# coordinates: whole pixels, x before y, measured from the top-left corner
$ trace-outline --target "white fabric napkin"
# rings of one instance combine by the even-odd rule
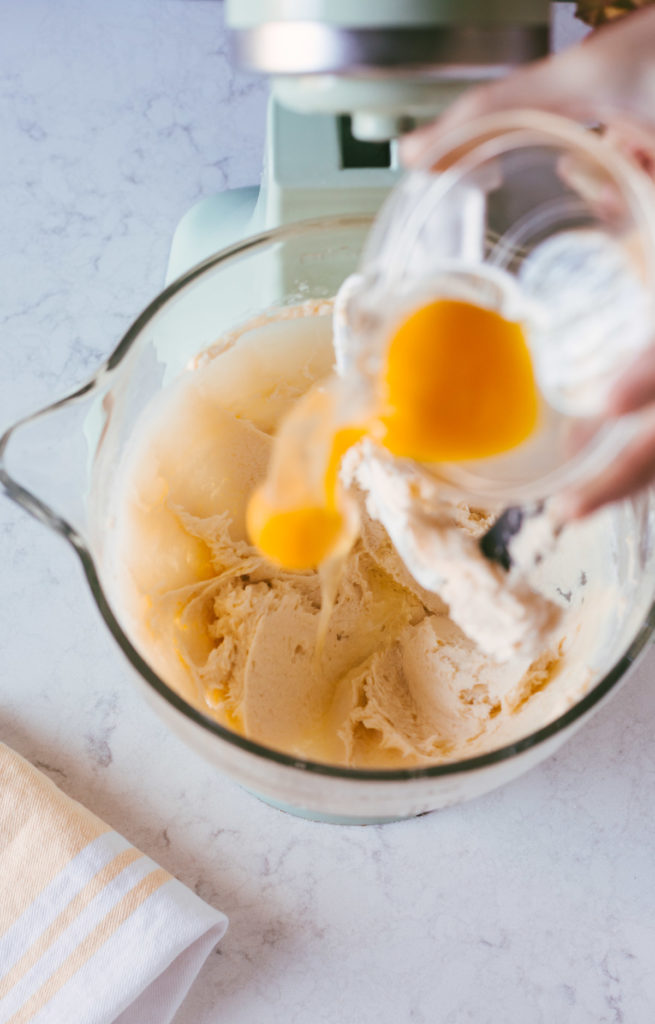
[[[79,804],[66,796],[48,779],[7,747],[0,743],[0,1024],[169,1024],[208,955],[225,932],[228,920]]]

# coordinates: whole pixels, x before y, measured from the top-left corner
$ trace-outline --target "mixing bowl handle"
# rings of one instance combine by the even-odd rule
[[[106,392],[96,378],[69,396],[19,421],[7,430],[0,439],[0,482],[6,494],[38,519],[65,537],[78,549],[86,547],[87,521],[87,502],[91,481],[92,461],[98,447],[98,438],[101,434]]]

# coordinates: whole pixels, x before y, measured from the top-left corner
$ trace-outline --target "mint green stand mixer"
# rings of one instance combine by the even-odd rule
[[[187,213],[174,236],[167,277],[168,282],[202,259],[244,237],[294,221],[335,214],[374,214],[400,174],[395,139],[407,130],[438,115],[468,86],[502,76],[512,67],[545,55],[549,50],[551,11],[557,5],[541,0],[384,0],[226,0],[226,22],[233,31],[237,57],[246,69],[268,75],[271,83],[262,186],[237,189],[204,199]],[[559,4],[560,13],[568,16],[572,4]]]

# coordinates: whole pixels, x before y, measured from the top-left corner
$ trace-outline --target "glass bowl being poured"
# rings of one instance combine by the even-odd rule
[[[618,373],[652,341],[655,294],[655,190],[649,179],[600,136],[562,118],[533,111],[517,111],[484,118],[445,138],[425,159],[424,169],[409,173],[386,201],[368,238],[358,274],[349,283],[338,304],[337,356],[341,372],[366,384],[378,370],[395,325],[413,311],[443,299],[478,306],[520,326],[530,354],[539,401],[534,427],[520,443],[489,456],[429,463],[425,470],[460,494],[495,504],[522,503],[550,496],[573,482],[600,472],[632,436],[634,420],[603,421],[607,394]],[[498,357],[492,337],[484,357],[491,371]],[[460,343],[463,360],[468,342],[463,331]]]

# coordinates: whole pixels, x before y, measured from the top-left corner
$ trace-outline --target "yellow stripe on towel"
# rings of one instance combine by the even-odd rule
[[[0,937],[66,865],[90,842],[111,829],[104,822],[60,791],[49,779],[0,743],[0,860],[5,878],[21,878],[21,885],[5,889],[0,900]]]
[[[123,869],[144,855],[134,848],[128,848],[120,853],[85,885],[13,967],[0,981],[0,1000],[5,997],[18,981],[27,973],[79,914]]]
[[[85,939],[84,943],[74,949],[64,962],[7,1022],[7,1024],[26,1024],[97,951],[114,933],[159,887],[172,878],[163,868],[157,868],[143,879],[123,897],[121,901],[109,911],[105,917]]]

